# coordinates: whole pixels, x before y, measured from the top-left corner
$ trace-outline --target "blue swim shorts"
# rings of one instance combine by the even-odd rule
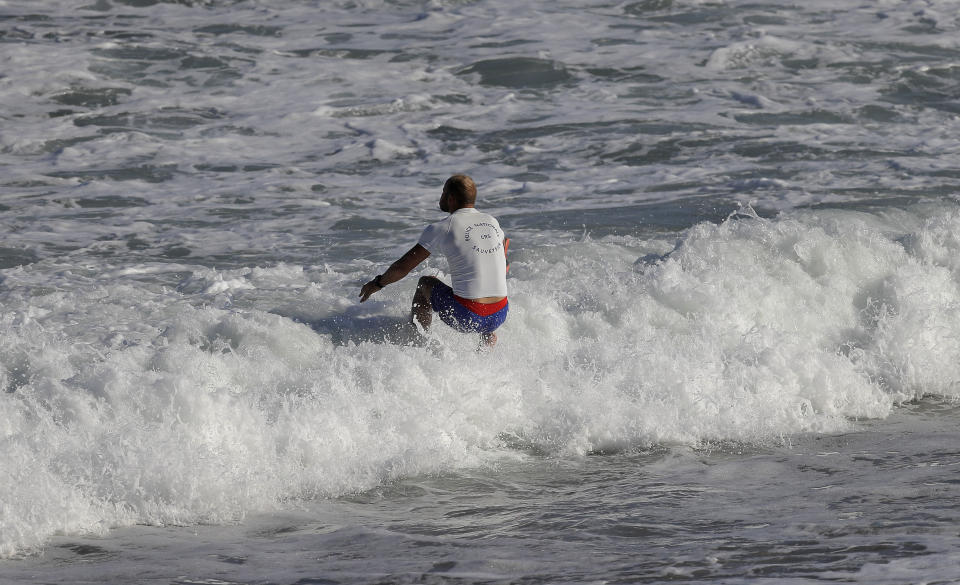
[[[509,304],[505,298],[502,302],[488,305],[473,302],[454,295],[451,287],[441,282],[437,282],[432,289],[430,300],[433,310],[437,312],[443,322],[455,329],[462,332],[476,332],[484,334],[491,333],[504,323],[508,312]]]

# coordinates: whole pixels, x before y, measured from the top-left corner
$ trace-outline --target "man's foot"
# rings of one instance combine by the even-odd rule
[[[411,319],[402,326],[403,334],[406,345],[411,345],[417,347],[424,347],[427,343],[428,339],[427,331],[418,323]]]

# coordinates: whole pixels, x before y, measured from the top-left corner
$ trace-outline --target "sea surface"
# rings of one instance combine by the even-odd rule
[[[0,584],[190,585],[764,583],[960,584],[960,18],[953,0],[529,0],[0,0]],[[359,288],[415,243],[424,226],[445,216],[437,207],[443,181],[453,173],[469,173],[479,184],[478,208],[496,215],[511,241],[510,314],[494,350],[477,352],[477,339],[437,325],[423,341],[404,329],[417,274],[449,278],[443,258],[435,258],[360,305]]]

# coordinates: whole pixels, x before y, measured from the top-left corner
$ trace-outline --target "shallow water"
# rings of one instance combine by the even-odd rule
[[[0,0],[0,496],[0,582],[80,583],[567,582],[958,582],[953,447],[960,390],[960,208],[957,203],[957,20],[950,2],[806,3],[598,2],[307,2],[100,0],[85,2]],[[469,172],[480,184],[480,207],[496,215],[511,239],[510,316],[495,352],[476,354],[476,340],[436,327],[423,348],[403,331],[415,279],[409,277],[359,306],[358,287],[413,244],[426,222],[439,220],[439,186],[453,172]],[[432,258],[418,273],[446,276],[444,262]]]
[[[795,437],[789,446],[753,447],[716,445],[694,450],[679,447],[569,459],[532,457],[456,474],[403,479],[355,496],[304,504],[281,514],[251,516],[241,525],[183,528],[136,527],[114,531],[102,538],[57,537],[42,557],[10,564],[5,576],[12,582],[51,582],[294,583],[459,582],[510,583],[812,582],[829,581],[884,583],[924,582],[953,583],[957,557],[955,467],[960,461],[955,428],[943,421],[956,415],[956,407],[926,401],[907,406],[887,420],[844,435]],[[921,453],[910,448],[922,443],[928,450]]]

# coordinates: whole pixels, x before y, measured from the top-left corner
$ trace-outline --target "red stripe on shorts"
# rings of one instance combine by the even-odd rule
[[[453,294],[455,300],[460,304],[472,312],[483,317],[491,315],[499,311],[505,307],[508,302],[506,297],[500,301],[488,304],[480,303],[454,295]]]

